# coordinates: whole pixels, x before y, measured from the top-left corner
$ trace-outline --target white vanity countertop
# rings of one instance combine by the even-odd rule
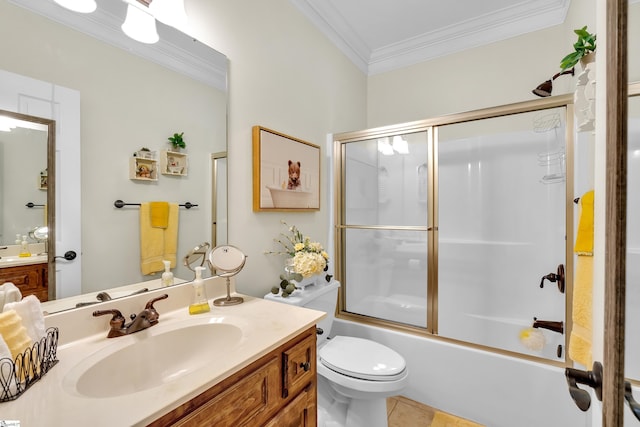
[[[46,254],[43,255],[33,255],[28,257],[10,256],[2,256],[0,259],[0,268],[3,268],[19,266],[30,265],[42,263],[45,263],[49,260]]]
[[[191,286],[187,284],[153,291],[140,295],[101,304],[99,309],[118,308],[126,318],[133,307],[143,308],[146,301],[164,293],[169,293],[169,299],[157,301],[154,305],[160,315],[160,325],[208,318],[215,322],[223,322],[227,319],[232,319],[243,326],[242,342],[223,358],[212,358],[208,366],[156,387],[123,396],[104,398],[91,398],[72,393],[63,387],[63,380],[70,370],[86,358],[119,340],[139,336],[143,340],[145,331],[122,337],[107,339],[109,315],[95,318],[91,314],[97,307],[91,306],[46,317],[47,326],[59,326],[60,340],[57,353],[59,361],[49,372],[15,401],[0,403],[0,418],[4,420],[19,420],[21,427],[92,425],[90,426],[143,426],[182,404],[248,365],[315,324],[326,315],[322,312],[283,304],[243,295],[245,302],[235,306],[219,307],[213,305],[209,313],[190,316],[187,308],[192,292]],[[226,288],[216,279],[206,279],[207,295],[226,296]],[[76,325],[70,335],[73,340],[64,339],[68,325]]]

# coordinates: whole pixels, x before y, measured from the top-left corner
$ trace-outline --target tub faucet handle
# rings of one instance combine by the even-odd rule
[[[565,272],[563,264],[559,264],[556,273],[553,272],[543,276],[540,283],[540,288],[543,288],[545,279],[553,283],[557,282],[558,289],[561,293],[565,293]]]

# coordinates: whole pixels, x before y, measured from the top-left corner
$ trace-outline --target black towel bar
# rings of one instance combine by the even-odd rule
[[[121,200],[116,200],[113,205],[117,208],[121,208],[125,206],[139,206],[142,204],[140,203],[126,203]],[[193,204],[190,202],[186,202],[183,204],[178,205],[181,207],[185,207],[186,209],[190,209],[193,207],[198,207],[198,205],[197,204]]]

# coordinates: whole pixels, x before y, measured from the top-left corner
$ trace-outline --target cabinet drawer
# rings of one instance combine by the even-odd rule
[[[0,284],[7,282],[12,282],[20,291],[23,297],[29,295],[34,294],[41,302],[48,301],[48,283],[47,264],[32,264],[32,265],[8,267],[0,269]]]
[[[172,425],[177,426],[214,426],[221,427],[228,426],[249,425],[261,418],[260,414],[269,410],[279,404],[278,400],[277,391],[279,380],[279,372],[278,359],[274,358],[268,364],[240,380],[229,388],[196,409],[184,418]]]
[[[316,369],[316,338],[315,334],[311,334],[291,348],[283,352],[282,358],[283,374],[283,382],[282,397],[286,398],[299,392],[315,379]]]

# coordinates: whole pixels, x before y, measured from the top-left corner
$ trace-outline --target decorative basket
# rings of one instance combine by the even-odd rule
[[[57,328],[48,328],[45,336],[38,342],[34,343],[32,347],[27,349],[13,360],[9,358],[4,358],[0,359],[0,402],[4,402],[11,401],[16,399],[50,370],[58,361],[56,356],[59,332]]]

